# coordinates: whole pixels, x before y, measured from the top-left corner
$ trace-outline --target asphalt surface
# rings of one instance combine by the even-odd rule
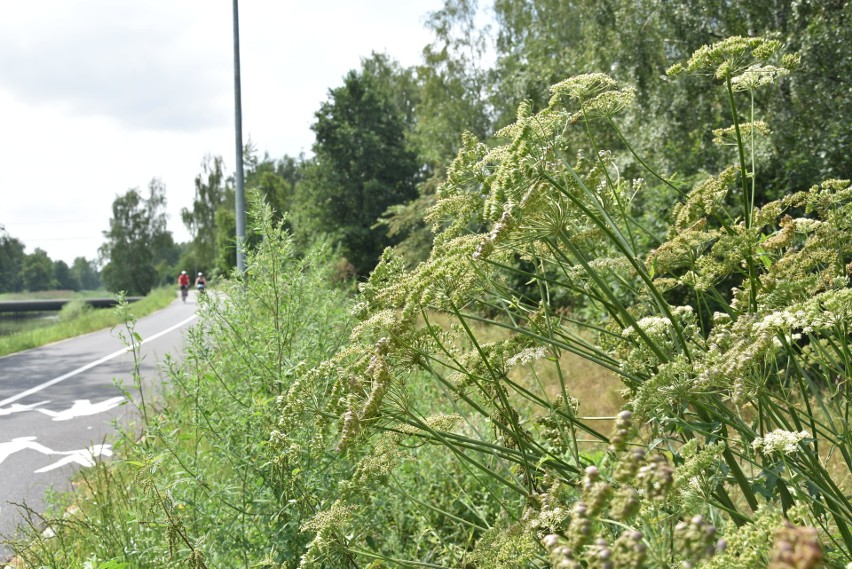
[[[0,563],[12,554],[2,537],[13,535],[24,514],[15,504],[25,504],[37,512],[43,511],[45,493],[51,488],[61,490],[70,488],[70,479],[78,469],[92,466],[95,461],[109,458],[116,433],[116,420],[123,421],[132,414],[133,409],[115,383],[120,382],[132,389],[133,357],[118,337],[116,329],[97,332],[0,358]],[[182,350],[184,331],[195,322],[196,305],[192,293],[186,303],[177,300],[167,308],[139,320],[135,329],[143,339],[141,368],[146,394],[155,395],[162,384],[161,364],[167,352],[178,358]]]

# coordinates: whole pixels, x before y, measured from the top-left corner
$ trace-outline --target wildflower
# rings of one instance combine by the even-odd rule
[[[777,78],[789,75],[790,71],[786,68],[769,65],[754,64],[745,69],[742,73],[736,76],[731,79],[732,86],[734,91],[749,91],[765,85],[771,84]]]
[[[629,530],[624,532],[617,538],[612,547],[613,553],[612,561],[614,567],[621,569],[639,569],[643,567],[646,556],[646,552],[647,548],[643,540],[643,536],[641,532],[634,530]]]
[[[613,564],[611,559],[612,555],[612,551],[609,546],[608,542],[603,538],[596,539],[594,544],[588,547],[585,553],[590,561],[590,567],[602,569],[613,569]]]
[[[573,557],[574,552],[564,541],[559,535],[551,534],[542,539],[542,543],[548,552],[552,565],[552,569],[579,569],[583,566]]]
[[[781,43],[776,40],[770,40],[763,38],[747,38],[735,36],[711,45],[706,45],[695,52],[685,65],[679,63],[668,70],[666,74],[673,75],[686,71],[692,73],[713,71],[716,78],[721,79],[728,77],[734,77],[743,73],[752,65],[755,60],[764,61],[772,57],[781,47]],[[792,60],[783,60],[791,65]]]
[[[583,498],[587,505],[591,514],[596,515],[601,512],[608,502],[612,492],[611,487],[604,481],[600,480],[600,473],[597,467],[593,466],[589,466],[585,470],[586,475],[583,482],[584,488]]]
[[[716,528],[711,524],[707,523],[701,515],[696,515],[687,522],[681,521],[675,527],[675,541],[677,545],[677,549],[685,558],[683,565],[687,567],[694,567],[693,563],[713,555],[717,550]]]
[[[579,104],[583,112],[589,116],[611,117],[633,103],[636,95],[635,89],[627,87],[620,87],[616,81],[603,73],[592,73],[571,77],[551,87],[552,96],[550,102],[550,107],[554,108],[560,105],[566,97]]]
[[[531,348],[525,349],[510,358],[506,361],[506,367],[511,368],[528,364],[534,361],[545,358],[547,356],[547,352],[544,347],[537,347],[535,348]]]
[[[610,504],[610,517],[614,520],[625,521],[631,518],[639,511],[641,504],[640,496],[637,490],[630,486],[623,486],[616,491]]]
[[[756,437],[752,443],[752,448],[765,454],[780,453],[786,455],[790,455],[798,451],[799,442],[810,437],[809,433],[805,431],[795,432],[786,431],[781,429],[777,429],[761,437]]]
[[[579,501],[574,504],[572,511],[572,517],[566,532],[570,541],[570,545],[574,547],[579,547],[587,543],[591,536],[592,530],[592,522],[589,516],[587,503]]]
[[[775,540],[770,558],[769,569],[814,569],[822,566],[823,556],[816,529],[808,527],[796,527],[788,521],[776,532]]]
[[[625,450],[627,439],[632,431],[632,413],[628,410],[623,410],[618,415],[615,424],[616,431],[610,439],[610,450],[615,452]]]
[[[635,447],[628,452],[626,456],[623,456],[616,466],[614,477],[615,480],[621,483],[626,483],[632,479],[637,473],[644,461],[645,455],[645,450],[641,447]]]
[[[763,121],[754,121],[752,122],[744,122],[739,124],[739,134],[743,139],[748,138],[756,134],[767,136],[772,133],[767,124]],[[713,143],[723,145],[737,145],[737,129],[734,125],[729,127],[714,129],[713,132],[714,136]]]
[[[660,456],[654,456],[646,465],[641,467],[637,474],[637,479],[642,485],[648,498],[655,499],[662,499],[671,487],[673,482],[673,470],[671,466],[667,464],[664,458]]]

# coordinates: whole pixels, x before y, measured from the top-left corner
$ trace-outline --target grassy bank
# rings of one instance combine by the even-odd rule
[[[26,537],[13,545],[23,567],[111,567],[158,568],[279,567],[306,569],[462,568],[467,569],[852,568],[852,350],[852,295],[846,271],[852,256],[852,184],[833,179],[772,202],[760,197],[754,137],[766,128],[750,114],[744,92],[762,86],[796,62],[776,55],[781,43],[757,38],[734,38],[698,52],[685,69],[720,78],[735,126],[716,131],[738,162],[693,186],[670,180],[647,165],[619,135],[621,156],[600,149],[618,131],[614,116],[633,101],[634,91],[599,73],[573,77],[554,86],[550,106],[536,114],[523,105],[500,147],[466,138],[429,215],[438,229],[430,258],[412,269],[389,249],[353,301],[331,286],[335,257],[326,249],[301,254],[265,209],[253,224],[262,238],[248,256],[247,280],[224,283],[222,300],[204,299],[199,324],[188,332],[184,359],[169,366],[166,404],[140,408],[144,432],[121,441],[113,461],[82,472],[70,509],[65,502],[45,518],[35,517]],[[680,195],[664,229],[654,236],[645,201],[648,191]],[[643,179],[622,180],[623,160],[632,160]]]
[[[18,292],[0,293],[0,301],[42,300],[54,300],[58,299],[65,300],[112,297],[114,294],[104,289],[86,290],[81,291],[61,290],[52,290],[29,292]]]
[[[73,293],[72,299],[79,299],[79,302],[72,302],[66,305],[60,313],[59,319],[55,324],[31,330],[24,331],[0,338],[0,356],[6,355],[106,328],[121,323],[116,309],[89,309],[82,299],[94,296],[103,296],[103,292],[90,292],[84,293]],[[168,305],[176,298],[172,288],[161,288],[153,291],[143,299],[131,305],[130,312],[138,318],[147,315]],[[25,298],[18,295],[3,295],[3,300],[21,300],[35,298],[30,294]],[[54,294],[49,298],[60,298]]]

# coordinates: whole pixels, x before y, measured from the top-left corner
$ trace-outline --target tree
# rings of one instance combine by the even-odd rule
[[[244,149],[245,187],[248,194],[258,194],[272,209],[274,222],[282,221],[293,206],[295,198],[295,187],[302,176],[301,163],[303,159],[286,156],[281,160],[275,160],[266,155],[261,160],[250,141]],[[214,213],[216,258],[214,267],[221,273],[227,274],[236,267],[236,217],[232,189],[228,188],[225,193],[226,199]],[[246,247],[253,248],[260,239],[248,226],[246,237]],[[288,230],[293,230],[288,217],[285,226]]]
[[[37,248],[32,254],[25,256],[21,272],[21,281],[24,289],[31,291],[35,291],[50,290],[56,288],[57,284],[54,271],[54,265],[47,253],[41,249]]]
[[[70,269],[72,277],[79,285],[81,290],[96,290],[100,285],[100,280],[93,261],[89,261],[83,257],[76,257]]]
[[[483,63],[487,43],[485,31],[477,28],[477,6],[474,0],[448,0],[443,8],[431,14],[426,24],[435,34],[435,40],[423,50],[424,62],[416,68],[418,92],[415,101],[413,128],[409,139],[423,167],[422,180],[417,186],[418,197],[410,202],[390,206],[381,219],[389,237],[398,242],[397,249],[411,265],[426,259],[431,248],[433,236],[430,226],[424,221],[427,211],[435,202],[435,192],[445,177],[446,167],[459,151],[463,132],[469,132],[481,139],[487,139],[494,132],[488,99],[489,73]]]
[[[73,276],[67,263],[61,260],[57,260],[53,262],[55,278],[58,288],[62,290],[80,290],[80,284]]]
[[[267,155],[260,161],[247,155],[246,166],[246,188],[258,192],[273,210],[273,216],[276,221],[280,220],[285,213],[291,211],[294,201],[296,185],[302,177],[301,164],[305,159],[285,156],[280,160],[273,160]]]
[[[725,149],[711,144],[711,129],[734,120],[724,114],[727,104],[699,78],[686,78],[673,82],[666,79],[664,71],[699,48],[725,37],[771,35],[786,43],[786,51],[801,53],[801,66],[794,74],[753,99],[756,111],[773,124],[773,132],[762,163],[763,194],[769,198],[794,188],[808,187],[827,177],[845,177],[852,167],[852,155],[848,151],[852,134],[852,98],[848,97],[852,58],[848,46],[852,38],[852,3],[841,0],[818,0],[804,3],[774,0],[735,1],[697,0],[686,3],[673,3],[662,0],[574,0],[493,0],[496,23],[496,59],[490,101],[499,127],[511,121],[519,102],[530,100],[537,111],[549,98],[548,86],[575,74],[601,71],[636,86],[639,105],[619,123],[627,138],[638,143],[637,152],[667,175],[678,173],[682,179],[703,171],[715,171],[730,160]],[[631,175],[631,157],[624,157],[622,174]],[[617,138],[600,142],[603,148],[618,149]],[[450,24],[463,30],[467,21],[459,15]],[[463,0],[447,0],[447,6]]]
[[[295,231],[302,241],[311,240],[317,233],[328,233],[340,246],[343,254],[358,275],[366,275],[374,266],[383,249],[392,243],[384,229],[376,226],[377,220],[389,206],[406,202],[416,197],[416,187],[420,172],[419,164],[407,141],[412,113],[404,106],[408,104],[401,96],[410,73],[389,62],[385,57],[376,55],[363,63],[361,72],[351,71],[345,76],[343,85],[329,92],[329,100],[321,105],[312,128],[316,134],[315,159],[304,165],[304,176],[297,188],[298,212],[294,220]]]
[[[19,240],[10,236],[2,225],[0,225],[0,292],[16,292],[21,290],[22,286],[20,275],[23,265],[25,257],[24,251],[26,246]]]
[[[183,208],[181,212],[182,219],[193,238],[191,245],[191,255],[195,269],[208,270],[215,266],[218,256],[218,245],[216,217],[218,209],[233,201],[233,189],[225,177],[223,159],[219,156],[214,157],[209,155],[204,158],[202,165],[202,173],[195,178],[195,197],[191,209]]]
[[[172,257],[176,261],[177,251],[171,234],[167,229],[165,186],[156,178],[150,181],[148,198],[143,198],[137,189],[132,189],[115,200],[112,207],[113,214],[110,220],[110,229],[104,233],[107,240],[99,250],[102,261],[106,261],[102,275],[106,287],[113,292],[124,291],[134,294],[147,294],[160,279],[156,268],[163,260]]]

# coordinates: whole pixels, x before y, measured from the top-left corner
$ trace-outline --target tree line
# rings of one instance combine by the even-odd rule
[[[94,290],[100,288],[100,277],[96,267],[96,263],[81,256],[76,258],[70,266],[63,260],[52,260],[44,250],[37,248],[30,254],[25,254],[25,245],[18,239],[12,236],[0,224],[0,293],[28,291],[38,291],[56,289],[75,290]]]
[[[434,36],[419,65],[403,67],[386,54],[372,54],[346,75],[319,106],[312,127],[315,137],[311,156],[272,158],[247,144],[244,155],[247,191],[265,199],[302,249],[323,233],[338,247],[340,278],[367,276],[387,246],[396,246],[412,264],[427,257],[432,241],[431,225],[424,220],[466,131],[485,141],[498,141],[501,128],[513,122],[520,104],[535,112],[547,107],[550,86],[572,75],[602,71],[635,87],[641,117],[632,109],[599,146],[614,149],[615,161],[626,178],[640,169],[638,154],[672,180],[687,184],[725,163],[726,149],[706,143],[714,136],[709,125],[719,124],[723,108],[697,78],[672,83],[665,76],[666,68],[703,46],[724,37],[767,35],[784,41],[786,51],[800,53],[800,69],[751,101],[758,111],[769,118],[775,129],[761,147],[759,200],[768,200],[827,178],[848,175],[852,166],[852,104],[848,95],[852,61],[849,51],[851,4],[840,0],[801,2],[770,0],[724,2],[704,0],[678,4],[657,0],[618,0],[565,2],[561,0],[448,0],[425,21]],[[104,284],[110,289],[142,293],[173,278],[180,269],[227,274],[235,265],[234,183],[221,156],[207,156],[202,163],[192,204],[180,215],[191,236],[190,243],[176,244],[166,226],[164,185],[154,178],[146,193],[134,188],[116,198],[100,256]],[[640,196],[641,223],[650,231],[676,199],[660,180],[646,180],[649,189]],[[621,140],[637,141],[634,155]],[[481,25],[483,12],[491,20],[490,26]],[[248,246],[258,240],[250,233]]]

